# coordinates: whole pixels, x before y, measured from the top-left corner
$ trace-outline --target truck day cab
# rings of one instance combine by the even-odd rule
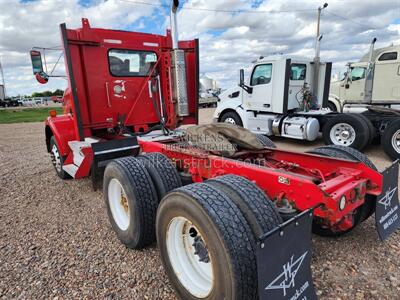
[[[385,239],[399,226],[397,196],[382,208],[381,201],[397,185],[398,163],[382,173],[362,154],[351,148],[333,147],[316,148],[310,153],[298,153],[277,149],[266,136],[258,136],[243,128],[229,124],[211,124],[198,126],[199,49],[197,40],[178,41],[176,14],[179,2],[174,0],[171,9],[171,31],[161,35],[93,28],[87,19],[82,19],[82,28],[68,30],[65,24],[60,25],[61,34],[69,85],[64,96],[64,114],[57,116],[53,110],[44,127],[46,145],[56,172],[63,179],[71,177],[75,179],[91,176],[95,189],[101,177],[105,204],[110,223],[118,238],[127,248],[142,249],[156,242],[168,277],[179,298],[187,300],[210,299],[244,300],[285,299],[304,297],[316,299],[311,277],[310,263],[311,225],[316,233],[329,236],[338,236],[350,231],[376,212],[377,218],[390,213],[378,228],[381,239]],[[40,83],[47,83],[49,76],[43,71],[40,51],[31,51],[34,74]],[[289,264],[293,270],[289,277],[280,275]],[[212,142],[210,149],[201,145],[203,137]],[[258,82],[267,81],[265,70],[258,77]],[[183,129],[181,125],[194,125]]]
[[[396,96],[399,90],[398,81],[394,81],[392,86],[385,89],[383,79],[376,80],[373,90],[371,79],[363,87],[363,93],[371,98],[366,103],[363,97],[363,106],[360,111],[361,101],[346,104],[348,113],[337,113],[332,105],[333,97],[330,91],[331,63],[321,63],[317,54],[315,59],[283,57],[283,56],[260,58],[253,65],[248,82],[244,82],[243,70],[241,70],[240,84],[227,90],[219,96],[219,100],[213,117],[215,122],[226,122],[245,127],[253,132],[270,136],[280,136],[288,138],[311,141],[316,140],[321,132],[324,143],[351,147],[361,150],[373,141],[380,141],[385,152],[393,159],[400,158],[400,112],[395,109],[376,107],[377,103],[375,94],[380,91],[381,102],[392,94]],[[368,78],[372,78],[373,68],[371,63],[366,70]],[[376,73],[380,74],[382,67],[376,64]],[[387,99],[385,103],[398,103],[397,99],[391,101]],[[393,69],[392,65],[388,66],[384,63],[386,69]],[[377,59],[381,57],[387,53],[382,53]],[[357,84],[355,79],[352,84]]]

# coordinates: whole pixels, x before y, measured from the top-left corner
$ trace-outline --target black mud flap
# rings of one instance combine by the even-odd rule
[[[398,194],[398,182],[399,164],[398,160],[388,168],[382,172],[383,178],[383,185],[382,194],[377,197],[375,213],[376,223],[377,230],[380,238],[383,241],[388,238],[390,234],[394,232],[400,225],[400,212]]]
[[[311,270],[311,239],[312,231],[313,207],[282,224],[278,227],[260,238],[257,251],[257,258],[259,297],[262,300],[286,299],[291,300],[297,300],[306,299],[311,300],[317,298],[313,284]]]
[[[98,173],[100,169],[104,169],[107,163],[114,159],[127,156],[133,155],[135,156],[139,154],[140,148],[136,135],[131,137],[126,137],[119,139],[104,141],[92,144],[93,156],[93,161],[91,169],[91,174],[93,190],[96,191],[97,189]]]

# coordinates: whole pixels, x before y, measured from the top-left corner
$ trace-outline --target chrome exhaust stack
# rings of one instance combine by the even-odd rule
[[[178,36],[177,19],[176,15],[178,7],[179,7],[179,0],[173,0],[172,2],[170,18],[170,23],[172,39],[173,49],[178,49]]]
[[[176,14],[179,6],[179,0],[172,0],[171,10],[170,21],[172,40],[172,45],[173,49],[171,53],[172,59],[172,67],[173,93],[173,98],[176,105],[176,111],[178,116],[180,117],[189,116],[189,108],[187,92],[186,73],[185,59],[185,55],[184,50],[180,50],[178,47],[178,37],[177,18]]]
[[[364,94],[364,98],[362,103],[369,104],[372,102],[373,85],[374,71],[375,63],[373,60],[373,58],[374,46],[377,40],[378,39],[374,38],[373,39],[370,46],[369,57],[368,65],[367,67],[365,79]]]
[[[317,97],[318,99],[319,83],[320,61],[320,46],[323,35],[321,33],[316,40],[315,49],[315,56],[313,60],[314,69],[313,72],[313,80],[312,91],[313,95]]]

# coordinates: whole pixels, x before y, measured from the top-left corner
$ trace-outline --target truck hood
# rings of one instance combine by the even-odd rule
[[[230,88],[229,88],[220,94],[218,97],[220,100],[222,102],[236,100],[240,100],[241,103],[242,94],[243,90],[239,86],[235,86]]]
[[[340,87],[343,82],[341,81],[335,81],[331,83],[330,86],[329,94],[332,95],[337,96],[335,97],[340,98]]]

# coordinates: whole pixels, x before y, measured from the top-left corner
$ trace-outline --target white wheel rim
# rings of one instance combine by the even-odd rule
[[[333,144],[338,145],[348,146],[352,145],[356,138],[356,133],[353,127],[350,125],[346,123],[338,123],[333,126],[330,131],[330,138],[333,143]]]
[[[52,162],[55,167],[58,173],[62,171],[61,162],[60,154],[59,153],[56,145],[53,145],[52,149],[51,150],[51,158]]]
[[[233,118],[229,117],[227,118],[226,118],[224,122],[226,123],[235,124],[236,124],[235,120]]]
[[[114,220],[117,225],[121,230],[125,230],[129,227],[130,221],[129,207],[127,198],[124,190],[121,184],[117,179],[113,178],[109,183],[108,188],[108,199],[111,212]]]
[[[187,219],[183,217],[174,217],[169,224],[166,235],[166,242],[168,257],[176,275],[181,283],[185,288],[189,292],[194,296],[200,298],[204,298],[209,295],[212,290],[214,282],[212,259],[208,252],[209,262],[201,262],[199,255],[195,254],[195,249],[193,245],[195,238],[191,236],[193,228],[197,232],[197,236],[205,243],[205,242],[197,228]]]
[[[393,149],[398,153],[400,153],[400,129],[398,130],[392,135],[392,139],[391,140]]]

